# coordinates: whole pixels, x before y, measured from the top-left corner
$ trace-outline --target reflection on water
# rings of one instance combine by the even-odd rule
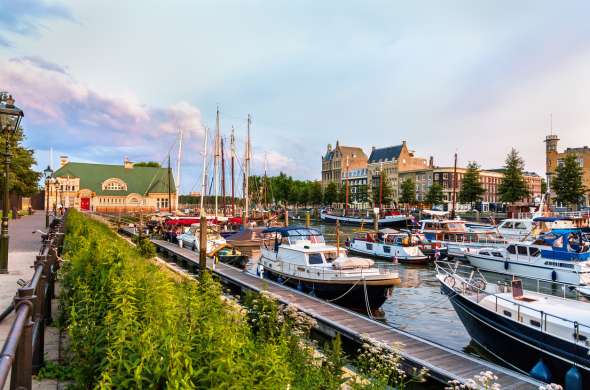
[[[390,325],[453,349],[462,351],[468,347],[471,339],[446,296],[440,293],[440,285],[435,276],[434,266],[416,266],[400,264],[396,266],[400,276],[402,284],[395,289],[392,297],[386,301],[382,308],[385,314],[385,322]],[[315,225],[325,236],[328,242],[335,242],[335,225]],[[357,228],[343,225],[340,229],[340,241],[342,246],[347,236],[351,237]]]

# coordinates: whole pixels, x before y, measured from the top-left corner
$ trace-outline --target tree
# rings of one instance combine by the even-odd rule
[[[429,189],[424,200],[428,203],[432,205],[441,204],[443,201],[443,190],[442,186],[438,183],[433,183],[431,187]]]
[[[523,176],[524,168],[524,162],[515,149],[512,149],[505,160],[504,177],[498,189],[498,192],[500,197],[500,201],[508,203],[513,203],[521,200],[529,196],[529,190]]]
[[[19,128],[12,136],[9,141],[10,155],[9,192],[24,196],[31,196],[39,190],[38,184],[42,173],[32,171],[32,166],[37,163],[33,155],[33,150],[24,148],[22,144],[25,138],[23,129]],[[6,137],[0,137],[0,150],[5,151]]]
[[[357,186],[356,193],[355,192],[353,201],[355,201],[359,203],[364,203],[368,201],[368,185],[364,184],[362,185]]]
[[[482,199],[482,197],[485,191],[480,181],[479,170],[479,165],[475,162],[470,162],[467,167],[467,170],[463,177],[459,197],[460,202],[465,203],[470,203],[472,208],[474,203]]]
[[[323,201],[323,192],[320,181],[315,181],[311,184],[310,191],[310,202],[315,205],[321,205]]]
[[[133,166],[136,167],[151,167],[160,168],[161,166],[161,164],[157,162],[153,161],[148,161],[146,162],[142,162],[134,163]]]
[[[402,182],[401,189],[400,200],[402,203],[411,204],[415,203],[416,199],[416,187],[414,181],[409,178]]]
[[[584,195],[587,191],[582,182],[583,169],[578,162],[576,155],[570,152],[557,167],[555,178],[551,182],[551,186],[557,195],[556,200],[561,203],[570,205],[575,207],[581,202]]]
[[[374,206],[377,207],[381,204],[386,205],[390,204],[393,199],[393,192],[392,188],[385,171],[381,171],[379,177],[374,187],[372,187],[372,198]],[[379,184],[382,183],[382,185]]]
[[[541,194],[546,194],[548,189],[546,180],[543,178],[541,178]]]
[[[327,186],[324,193],[324,203],[330,205],[338,200],[338,189],[336,183],[332,182],[327,185]]]

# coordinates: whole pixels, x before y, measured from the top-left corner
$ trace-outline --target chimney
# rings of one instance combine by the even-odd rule
[[[374,146],[372,146],[372,151],[375,151],[376,149],[376,147]]]
[[[133,167],[133,163],[129,160],[127,156],[125,156],[124,163],[124,168],[128,169],[132,169]]]
[[[68,156],[62,155],[64,156],[60,156],[60,167],[62,167],[67,164],[69,163],[69,159]]]
[[[402,142],[402,146],[406,146],[406,142],[404,139]]]
[[[433,156],[430,156],[429,161],[429,168],[434,168],[434,160]]]

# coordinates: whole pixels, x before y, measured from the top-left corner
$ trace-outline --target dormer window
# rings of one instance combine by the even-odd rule
[[[126,191],[127,187],[126,183],[119,179],[115,178],[112,178],[107,180],[102,183],[102,189],[108,191]]]

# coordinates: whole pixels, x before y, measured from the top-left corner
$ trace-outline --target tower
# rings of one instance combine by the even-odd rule
[[[557,167],[557,158],[558,156],[557,147],[559,139],[557,135],[551,134],[546,136],[545,142],[546,144],[546,166],[547,186],[549,190],[551,187],[551,179],[554,174]]]

